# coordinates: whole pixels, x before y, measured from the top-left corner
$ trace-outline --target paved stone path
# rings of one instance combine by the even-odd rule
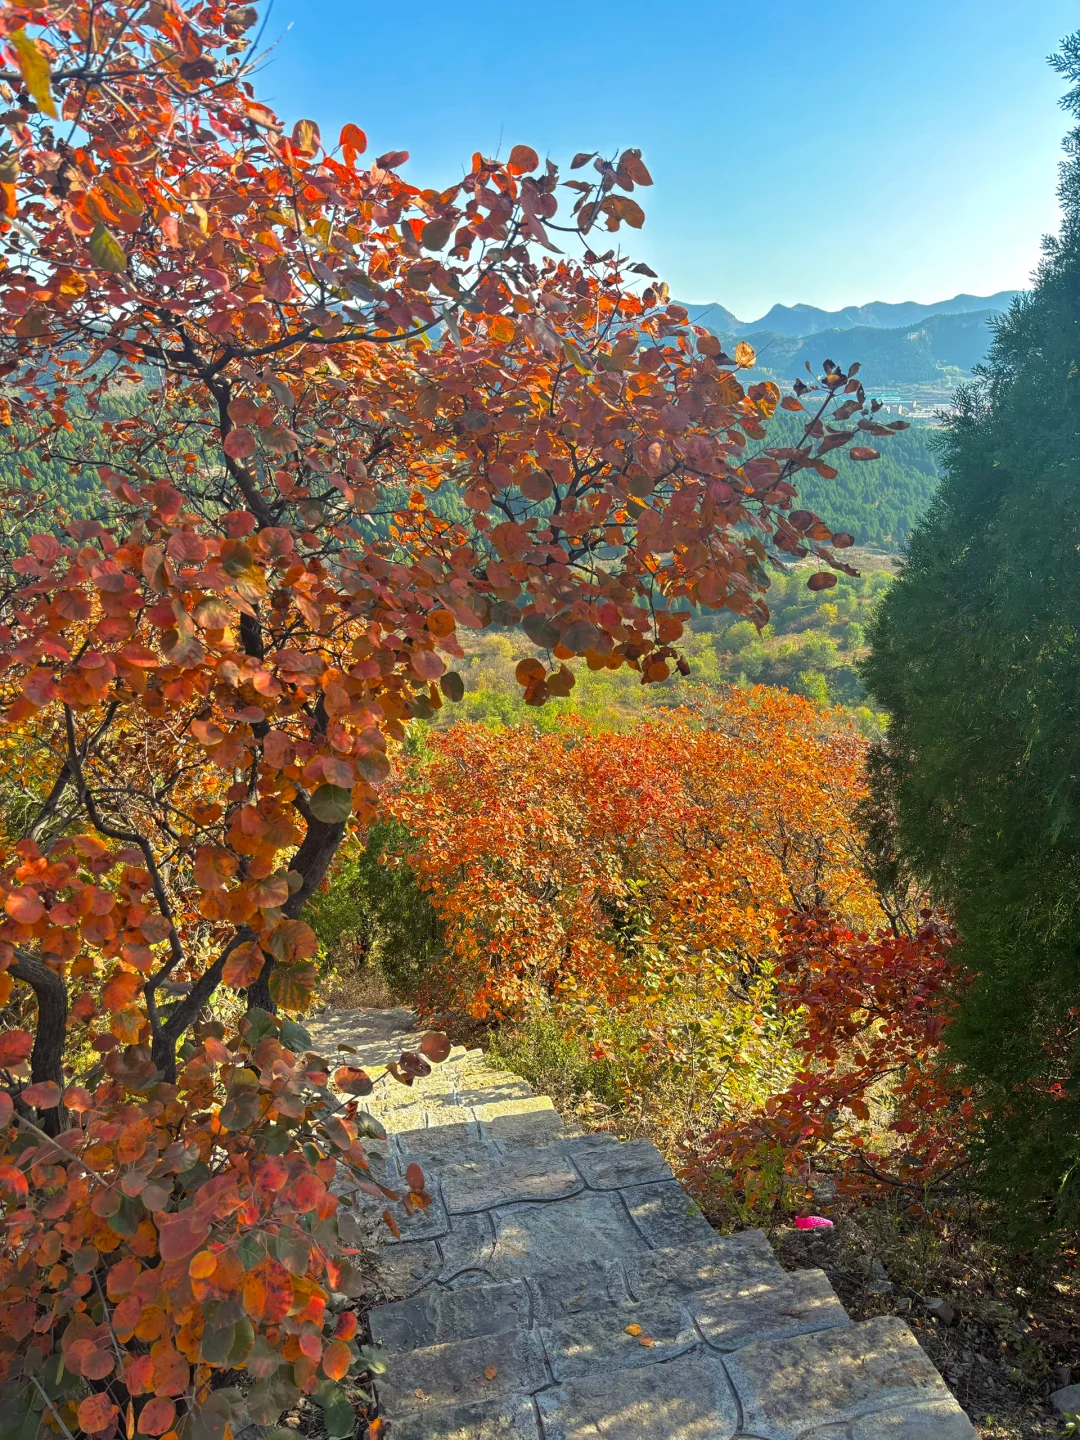
[[[387,1291],[404,1297],[373,1310],[369,1322],[389,1369],[379,1382],[380,1412],[391,1421],[391,1440],[782,1440],[973,1440],[976,1433],[907,1325],[893,1316],[852,1323],[821,1270],[785,1272],[760,1230],[718,1237],[650,1143],[572,1131],[520,1077],[488,1067],[481,1051],[456,1047],[447,1061],[411,1087],[380,1084],[368,1107],[388,1132],[379,1151],[391,1186],[413,1160],[423,1168],[434,1204],[402,1222],[400,1241],[387,1237],[381,1261]],[[325,1013],[309,1024],[317,1049],[330,1056],[339,1044],[356,1048],[342,1059],[372,1071],[418,1041],[411,1012],[394,1010]]]

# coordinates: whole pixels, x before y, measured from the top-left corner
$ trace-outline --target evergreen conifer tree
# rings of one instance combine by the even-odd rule
[[[987,1107],[980,1154],[982,1179],[1004,1200],[1017,1234],[1080,1217],[1080,32],[1066,40],[1051,62],[1073,85],[1061,103],[1078,123],[1066,139],[1060,186],[1064,215],[1060,235],[1047,239],[1032,291],[1020,297],[1000,324],[986,365],[973,385],[964,389],[943,443],[945,478],[928,516],[913,537],[904,571],[878,613],[865,678],[891,717],[883,766],[893,788],[899,850],[957,919],[969,981],[951,1042]]]

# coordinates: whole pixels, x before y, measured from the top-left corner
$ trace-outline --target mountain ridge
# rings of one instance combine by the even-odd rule
[[[999,312],[986,310],[969,313],[935,315],[918,324],[894,328],[871,326],[838,327],[799,338],[764,329],[742,332],[758,354],[758,365],[790,381],[802,375],[807,361],[816,374],[826,354],[844,369],[857,359],[863,367],[864,383],[875,389],[913,384],[947,383],[948,371],[970,372],[984,360],[993,337],[992,324]]]
[[[765,315],[755,321],[743,321],[718,302],[707,304],[686,304],[691,320],[712,329],[741,336],[767,331],[799,339],[829,331],[857,328],[899,329],[919,325],[934,316],[1006,311],[1019,291],[1003,290],[989,296],[976,296],[964,293],[933,304],[914,302],[870,302],[862,306],[851,305],[832,312],[803,303],[788,306],[775,303]]]

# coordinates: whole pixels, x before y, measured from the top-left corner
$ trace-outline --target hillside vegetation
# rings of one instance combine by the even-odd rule
[[[813,593],[806,588],[804,570],[774,577],[769,593],[771,620],[764,630],[728,611],[694,614],[682,645],[691,665],[688,680],[676,675],[662,684],[643,686],[639,674],[624,667],[614,671],[582,665],[575,670],[576,682],[568,697],[550,700],[541,708],[525,703],[514,673],[519,660],[536,653],[523,636],[494,629],[462,637],[465,655],[457,664],[466,689],[461,703],[444,705],[432,722],[440,729],[465,720],[497,727],[523,724],[549,732],[574,715],[603,730],[632,729],[644,715],[703,703],[702,687],[764,685],[783,687],[822,704],[845,706],[865,734],[878,734],[884,718],[869,705],[857,670],[865,652],[866,634],[879,599],[892,581],[892,568],[879,557],[855,555],[867,567],[859,577],[841,576],[835,589]]]
[[[823,479],[812,471],[803,471],[798,480],[799,502],[820,515],[827,524],[850,531],[857,544],[897,554],[930,505],[940,480],[936,430],[921,424],[914,425],[880,442],[880,459],[870,463],[855,462],[840,450],[833,467],[838,471],[835,479]],[[794,444],[801,431],[800,417],[778,410],[771,427],[772,443]]]
[[[967,314],[931,316],[917,325],[890,329],[864,325],[831,329],[804,336],[792,336],[766,327],[742,334],[720,328],[707,313],[697,322],[716,333],[725,345],[733,347],[741,337],[753,346],[758,356],[758,369],[776,379],[788,381],[806,377],[806,364],[816,376],[826,356],[845,369],[858,359],[862,366],[862,377],[870,393],[913,384],[951,384],[984,361],[993,338],[992,324],[999,318],[997,312],[989,310]]]

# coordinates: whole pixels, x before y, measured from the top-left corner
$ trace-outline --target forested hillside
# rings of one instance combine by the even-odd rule
[[[102,514],[103,504],[97,465],[107,460],[110,448],[101,422],[75,414],[69,417],[69,426],[44,443],[37,436],[31,449],[31,432],[23,425],[9,425],[0,431],[0,491],[8,500],[0,511],[4,526],[3,542],[8,548],[38,528],[58,529],[68,518],[85,518]],[[134,397],[113,396],[108,403],[109,424],[120,424],[135,412]]]
[[[851,462],[841,449],[833,458],[838,478],[824,481],[813,471],[803,471],[798,480],[801,501],[830,524],[853,534],[857,544],[897,552],[925,511],[936,489],[939,475],[931,430],[917,425],[883,442],[880,460],[871,464]],[[41,452],[25,453],[26,433],[12,426],[0,433],[0,486],[24,494],[20,505],[8,508],[9,544],[13,528],[32,522],[31,528],[54,524],[65,515],[79,519],[99,513],[102,499],[95,465],[108,457],[98,426],[74,417],[71,430],[62,432],[43,458]],[[802,430],[797,416],[779,410],[770,425],[770,445],[795,444]],[[444,519],[461,519],[461,495],[451,486],[433,499],[433,509]],[[116,397],[109,404],[118,425],[137,411],[135,394],[127,398]],[[387,497],[387,509],[408,503],[407,489],[398,486]],[[40,511],[30,508],[35,496],[43,497]]]
[[[834,480],[821,479],[814,471],[803,471],[798,480],[800,502],[820,515],[828,524],[848,530],[855,537],[856,543],[898,553],[930,504],[940,481],[935,439],[938,432],[924,424],[914,426],[880,442],[880,459],[869,463],[851,461],[842,450],[834,466],[838,473]],[[775,443],[794,443],[801,430],[800,417],[779,410],[774,420]]]
[[[710,312],[703,312],[697,322],[716,333],[725,346],[733,347],[741,337],[752,345],[758,356],[758,369],[775,379],[789,381],[806,375],[806,363],[816,375],[827,356],[843,368],[858,360],[863,368],[862,378],[870,391],[882,391],[909,384],[950,384],[960,377],[956,372],[968,373],[984,360],[993,338],[992,325],[999,313],[992,309],[973,313],[933,316],[913,327],[887,328],[867,325],[835,328],[800,337],[765,328],[749,332],[729,330]]]

